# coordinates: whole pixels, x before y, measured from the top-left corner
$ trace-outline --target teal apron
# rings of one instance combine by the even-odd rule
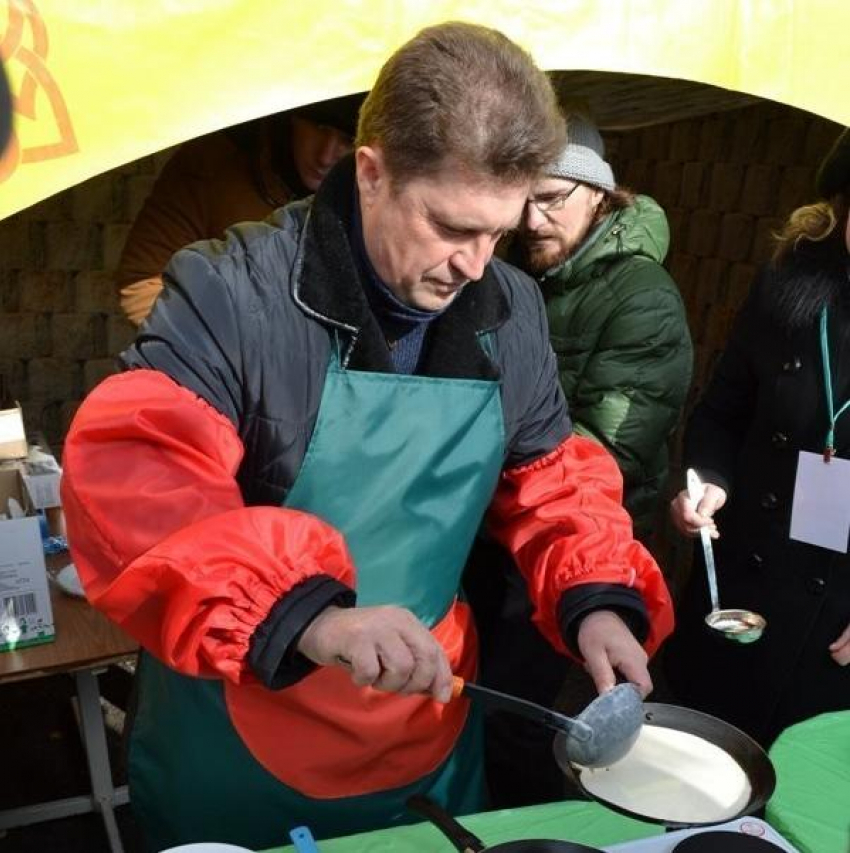
[[[321,667],[297,684],[281,691],[182,676],[144,654],[138,672],[138,704],[129,746],[131,801],[153,850],[193,841],[231,842],[257,849],[283,844],[290,826],[307,823],[318,837],[327,838],[410,821],[403,804],[412,791],[426,792],[457,814],[476,812],[484,806],[480,722],[463,702],[440,705],[424,697],[403,697],[355,687],[341,667]],[[343,370],[335,352],[329,364],[316,426],[305,459],[284,505],[317,515],[342,532],[355,562],[357,606],[392,604],[410,608],[444,645],[454,670],[472,678],[477,650],[467,607],[456,600],[465,559],[494,492],[503,461],[504,428],[498,383]]]

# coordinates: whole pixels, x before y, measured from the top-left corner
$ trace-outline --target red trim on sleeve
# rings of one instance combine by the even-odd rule
[[[633,538],[631,520],[622,504],[622,478],[614,459],[602,446],[582,436],[572,435],[550,453],[531,463],[504,472],[491,508],[490,529],[495,538],[512,553],[526,581],[535,607],[534,621],[554,647],[567,654],[557,617],[558,602],[565,591],[581,583],[614,583],[633,588],[640,593],[647,607],[651,629],[644,646],[651,655],[673,629],[673,607],[662,573],[648,551]]]
[[[90,601],[169,666],[188,675],[225,677],[235,682],[252,679],[245,662],[250,636],[279,598],[304,578],[323,573],[354,587],[354,567],[340,533],[313,515],[279,507],[245,507],[234,476],[244,451],[232,423],[199,398],[158,371],[138,370],[108,378],[82,403],[64,447],[62,495],[72,553]]]

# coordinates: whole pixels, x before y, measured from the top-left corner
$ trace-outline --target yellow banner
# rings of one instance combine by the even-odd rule
[[[849,0],[514,0],[157,0],[0,0],[0,47],[15,98],[15,133],[0,166],[0,219],[94,175],[203,133],[293,106],[368,88],[388,54],[423,26],[452,18],[493,25],[529,49],[546,70],[592,69],[656,75],[706,83],[792,105],[850,125],[850,102],[845,89],[850,76],[850,53],[844,44],[850,29]]]

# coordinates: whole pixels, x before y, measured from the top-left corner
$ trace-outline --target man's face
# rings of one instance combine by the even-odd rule
[[[603,198],[603,191],[572,180],[547,177],[534,184],[525,209],[521,226],[521,240],[528,269],[535,274],[541,274],[567,260],[581,245],[594,223],[597,209]]]
[[[295,115],[291,117],[292,151],[294,164],[304,186],[311,191],[315,192],[327,173],[338,160],[353,149],[353,141],[348,135],[330,126],[320,125],[300,116]]]
[[[508,231],[517,227],[530,187],[530,182],[502,183],[490,178],[477,178],[456,168],[446,167],[436,175],[411,179],[400,184],[392,180],[386,168],[380,147],[362,146],[356,152],[357,175],[365,245],[370,260],[380,278],[403,303],[422,310],[435,311],[447,307],[466,283],[480,279],[499,239]]]

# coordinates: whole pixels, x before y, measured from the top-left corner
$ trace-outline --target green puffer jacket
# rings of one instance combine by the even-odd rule
[[[577,432],[599,441],[615,455],[624,478],[625,504],[632,516],[638,536],[645,539],[651,532],[653,520],[665,483],[668,465],[667,440],[677,424],[691,380],[693,352],[684,309],[678,289],[662,265],[669,246],[669,229],[664,211],[650,197],[638,196],[634,205],[611,214],[596,229],[578,253],[539,281],[546,301],[552,344],[558,359],[560,378]]]

